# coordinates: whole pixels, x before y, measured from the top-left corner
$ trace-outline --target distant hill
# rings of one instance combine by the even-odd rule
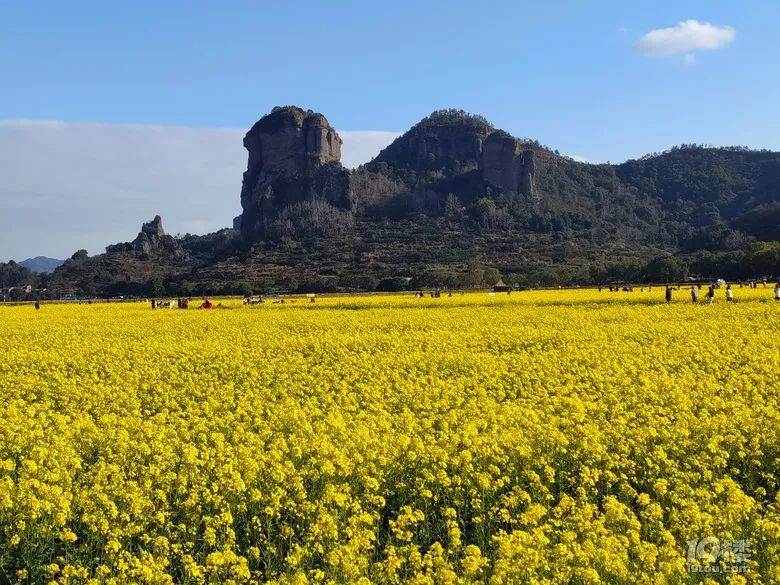
[[[684,145],[616,165],[580,163],[532,139],[514,137],[480,117],[455,109],[435,111],[389,145],[371,162],[350,172],[340,164],[341,138],[324,116],[292,105],[275,109],[255,124],[243,140],[249,157],[240,195],[243,212],[232,228],[206,235],[167,236],[159,218],[145,225],[134,242],[109,245],[105,254],[92,257],[80,250],[42,283],[55,294],[211,294],[270,290],[311,291],[394,289],[400,287],[465,287],[489,285],[498,280],[520,286],[590,284],[621,280],[671,281],[689,276],[740,278],[780,275],[780,153],[735,147]]]
[[[27,259],[18,263],[27,268],[33,272],[40,273],[50,273],[63,264],[65,261],[42,256],[39,256]]]

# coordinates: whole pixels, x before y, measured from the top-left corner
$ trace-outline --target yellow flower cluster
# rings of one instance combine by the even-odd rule
[[[688,540],[710,536],[751,541],[748,572],[722,577],[733,583],[780,583],[780,306],[771,301],[771,289],[735,289],[736,303],[693,304],[683,289],[666,305],[661,287],[635,292],[553,291],[415,299],[411,296],[333,297],[245,307],[233,300],[216,310],[154,311],[146,304],[45,305],[40,309],[0,306],[0,582],[58,583],[499,584],[530,583],[685,583],[706,577],[688,572]]]

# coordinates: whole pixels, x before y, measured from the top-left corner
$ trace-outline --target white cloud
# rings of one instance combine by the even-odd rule
[[[734,41],[736,33],[731,26],[717,26],[707,22],[701,22],[691,19],[679,23],[673,27],[651,30],[640,38],[637,45],[644,53],[659,56],[669,56],[679,54],[686,54],[685,61],[691,64],[694,51],[713,50],[723,47]]]
[[[342,164],[348,168],[354,168],[364,163],[369,161],[401,134],[397,132],[379,131],[338,131],[343,140],[342,151]]]
[[[240,187],[247,156],[242,144],[244,129],[207,129],[145,125],[87,124],[24,120],[0,122],[0,261],[40,255],[66,257],[81,247],[98,254],[107,244],[134,239],[142,222],[160,214],[169,233],[206,233],[231,225],[232,218],[240,212]],[[352,167],[369,160],[396,137],[396,133],[375,131],[339,132],[344,141],[342,152],[344,165]]]

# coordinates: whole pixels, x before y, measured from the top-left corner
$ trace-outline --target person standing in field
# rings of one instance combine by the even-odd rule
[[[727,302],[733,302],[733,292],[730,284],[728,284],[726,290],[726,298]]]
[[[715,291],[715,285],[710,285],[708,289],[707,294],[709,304],[713,304],[714,303]]]
[[[691,298],[693,303],[697,303],[698,301],[698,290],[695,286],[691,286],[690,293],[691,291]]]
[[[35,302],[35,311],[40,310],[40,303],[37,299]]]
[[[775,284],[774,291],[774,298],[776,302],[780,302],[780,281],[779,281]]]
[[[666,287],[665,294],[665,299],[666,303],[670,303],[672,299],[672,287],[667,285]]]

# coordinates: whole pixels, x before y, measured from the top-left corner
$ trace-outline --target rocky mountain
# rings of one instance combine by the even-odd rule
[[[89,259],[77,253],[47,280],[51,288],[105,292],[168,290],[180,293],[278,289],[317,290],[392,288],[411,276],[414,286],[472,286],[489,283],[496,275],[521,286],[603,282],[607,280],[681,277],[688,273],[737,278],[780,271],[780,251],[776,258],[772,242],[780,237],[780,153],[687,145],[618,165],[580,163],[532,140],[518,138],[494,127],[483,118],[457,110],[435,111],[389,145],[373,161],[351,172],[340,165],[341,138],[322,114],[286,105],[261,118],[243,138],[249,157],[240,195],[243,212],[232,228],[204,236],[189,235],[176,239],[165,234],[159,217],[144,225],[134,242],[109,246],[106,253]]]
[[[163,228],[161,216],[157,215],[152,221],[143,224],[141,230],[132,244],[132,248],[136,253],[147,255],[156,254],[158,255],[163,254],[170,255],[174,257],[180,257],[184,255],[182,248],[174,238],[166,234]]]
[[[342,140],[323,115],[291,106],[274,108],[272,112],[258,121],[245,136],[244,145],[248,152],[248,167],[244,175],[241,194],[242,215],[240,222],[242,234],[249,239],[261,238],[268,234],[272,223],[284,209],[292,205],[314,200],[324,201],[338,207],[348,207],[349,173],[340,163]]]
[[[27,259],[18,263],[23,266],[36,273],[51,273],[65,261],[43,256],[35,256],[37,257]]]
[[[482,156],[483,141],[495,130],[489,122],[480,116],[468,115],[459,110],[439,110],[422,120],[384,149],[379,154],[369,166],[379,170],[383,164],[397,170],[413,172],[450,171],[460,172],[476,168]]]
[[[167,279],[184,279],[192,270],[194,266],[189,254],[180,241],[165,233],[160,215],[148,222],[144,223],[134,241],[108,245],[105,253],[90,257],[85,250],[77,251],[49,276],[44,280],[44,284],[56,294],[118,295],[125,294],[149,294],[155,290],[163,289],[163,282]]]

